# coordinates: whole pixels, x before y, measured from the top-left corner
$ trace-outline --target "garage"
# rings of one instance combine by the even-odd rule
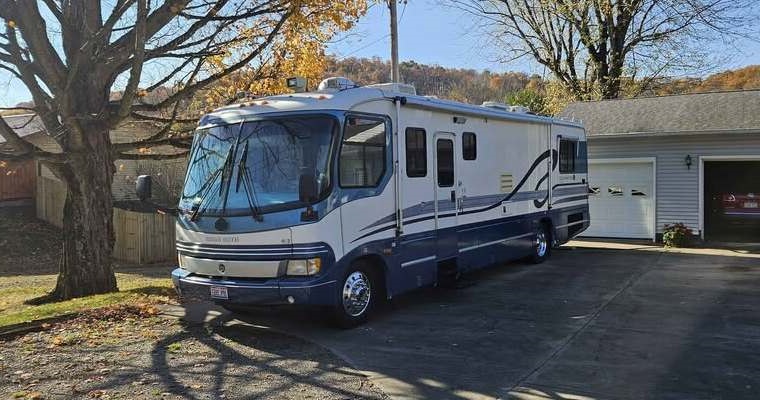
[[[583,235],[598,237],[662,239],[667,225],[682,224],[690,230],[697,241],[760,244],[760,182],[760,89],[596,101],[576,102],[568,105],[561,116],[583,121],[587,133],[590,187],[595,193],[589,195],[591,226]]]
[[[589,164],[589,203],[591,224],[583,236],[600,237],[627,238],[640,238],[651,239],[655,238],[654,217],[655,204],[654,165],[654,160],[643,159],[592,160]]]
[[[760,161],[738,160],[723,160],[706,158],[703,167],[704,224],[706,240],[724,242],[760,242],[760,178]]]

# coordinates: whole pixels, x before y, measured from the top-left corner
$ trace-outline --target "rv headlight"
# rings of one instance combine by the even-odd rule
[[[321,269],[321,258],[313,258],[311,259],[289,260],[287,265],[287,269],[286,274],[292,276],[303,276],[316,275]]]
[[[178,267],[182,269],[184,269],[183,260],[183,256],[179,253],[177,253],[177,257]]]

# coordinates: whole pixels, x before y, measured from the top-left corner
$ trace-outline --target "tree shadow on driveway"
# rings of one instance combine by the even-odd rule
[[[326,347],[366,374],[388,394],[397,398],[461,399],[482,398],[561,399],[574,397],[635,399],[644,398],[754,398],[749,393],[760,385],[760,378],[751,376],[760,362],[758,350],[760,316],[752,305],[759,299],[760,266],[756,259],[654,251],[577,249],[558,251],[550,261],[540,265],[508,264],[470,275],[473,284],[458,290],[422,290],[397,298],[366,325],[350,330],[338,330],[327,325],[323,316],[308,309],[286,308],[257,309],[244,315],[228,315],[225,329],[236,324],[266,328],[302,337]],[[219,308],[203,307],[201,314],[219,312]]]
[[[185,324],[184,332],[163,339],[155,344],[152,354],[152,368],[172,393],[188,399],[212,398],[278,398],[291,396],[300,398],[377,399],[385,397],[380,390],[368,383],[365,376],[354,370],[327,350],[299,338],[269,329],[242,324],[230,324],[232,318],[227,314],[210,315],[202,324],[191,322]],[[172,344],[188,341],[196,342],[194,349],[207,355],[203,366],[186,362],[178,362],[172,350]],[[199,379],[206,379],[205,389],[200,392],[185,384]]]
[[[467,278],[472,284],[456,290],[425,289],[396,298],[367,324],[351,330],[337,330],[326,324],[324,316],[309,309],[284,308],[256,309],[244,315],[234,315],[237,321],[254,326],[263,326],[302,337],[324,346],[366,373],[390,395],[399,398],[463,399],[504,397],[546,359],[566,344],[567,340],[590,320],[596,311],[633,277],[645,269],[660,254],[651,252],[617,254],[612,258],[586,258],[584,251],[562,251],[552,260],[542,265],[508,264],[470,274]]]

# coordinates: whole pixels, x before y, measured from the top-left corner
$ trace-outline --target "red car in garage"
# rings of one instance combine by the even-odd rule
[[[729,218],[734,221],[751,220],[760,219],[760,194],[751,193],[741,194],[727,193],[722,195],[722,205],[724,216]]]

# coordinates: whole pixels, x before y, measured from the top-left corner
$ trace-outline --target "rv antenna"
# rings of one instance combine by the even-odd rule
[[[391,79],[393,83],[400,83],[400,74],[398,60],[398,40],[397,17],[397,0],[388,0],[388,3],[390,11],[390,16],[391,56]]]

